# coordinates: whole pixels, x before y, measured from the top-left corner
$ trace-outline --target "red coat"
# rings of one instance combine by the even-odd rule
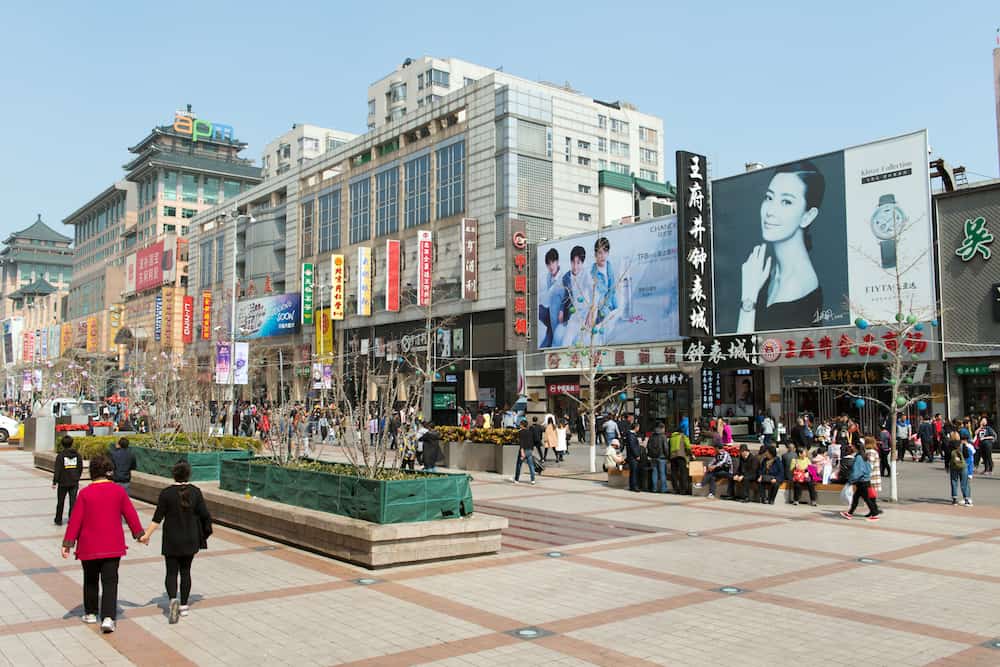
[[[124,488],[114,482],[99,482],[90,484],[80,492],[71,514],[62,545],[69,547],[76,543],[76,558],[83,561],[105,558],[123,557],[127,550],[121,525],[121,517],[125,518],[134,537],[141,536],[144,532],[136,511]]]

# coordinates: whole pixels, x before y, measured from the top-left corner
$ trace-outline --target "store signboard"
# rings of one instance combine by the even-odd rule
[[[372,293],[373,289],[372,250],[370,247],[359,247],[357,250],[357,282],[358,286],[357,297],[357,315],[362,316],[371,316],[372,312]]]
[[[300,305],[300,295],[296,293],[284,293],[239,301],[237,308],[237,336],[246,339],[262,338],[298,333],[300,326],[299,311]]]
[[[155,298],[154,313],[154,340],[158,342],[161,340],[162,332],[163,304],[163,299],[162,294],[157,294]]]
[[[34,337],[33,333],[29,331],[25,331],[22,336],[22,361],[25,363],[32,363],[34,360]]]
[[[202,323],[201,340],[210,340],[212,336],[212,293],[209,291],[202,291]]]
[[[718,336],[705,339],[690,339],[684,343],[684,360],[688,362],[716,368],[735,368],[751,366],[757,366],[760,362],[760,339],[755,334],[746,336]]]
[[[193,342],[193,321],[194,299],[192,296],[184,296],[182,306],[182,337],[183,343],[188,344]]]
[[[547,384],[547,392],[549,396],[561,395],[565,394],[574,395],[580,395],[580,387],[579,383],[569,383],[561,382],[557,383]]]
[[[302,288],[301,297],[301,324],[308,326],[313,325],[314,293],[314,272],[312,263],[303,263],[301,270],[301,284]]]
[[[989,375],[993,372],[990,367],[990,363],[981,363],[977,364],[956,364],[953,366],[957,375],[963,376],[970,375]]]
[[[338,254],[331,255],[331,278],[332,282],[331,293],[331,320],[343,320],[345,315],[345,260],[344,255]]]
[[[73,333],[72,324],[68,323],[61,324],[60,333],[60,347],[62,354],[66,354],[73,348]]]
[[[506,339],[507,350],[526,350],[529,337],[528,277],[528,242],[526,222],[522,220],[510,219],[508,226],[508,236],[505,243],[507,272]]]
[[[333,328],[330,316],[330,309],[326,308],[316,310],[315,347],[321,359],[330,359],[334,356],[333,335]]]
[[[931,318],[935,301],[932,239],[926,131],[921,131],[714,181],[712,185],[713,224],[712,239],[716,334],[739,334],[849,325],[860,316],[872,321],[892,319],[897,314],[896,275],[898,270],[904,300],[913,312]]]
[[[401,245],[399,240],[386,240],[386,262],[387,266],[386,275],[385,302],[385,310],[392,312],[398,312],[400,309],[400,267]]]
[[[678,339],[678,229],[676,217],[672,216],[538,244],[535,265],[538,306],[532,314],[536,324],[539,349],[571,348],[577,345],[620,345]],[[511,293],[507,309],[519,310],[516,299],[523,295]],[[513,280],[517,281],[516,264]]]
[[[884,364],[867,365],[824,366],[819,369],[820,380],[822,385],[850,385],[873,384],[886,384],[887,370]]]
[[[175,288],[171,287],[162,287],[163,316],[162,331],[162,339],[169,345],[173,345],[174,320],[175,294]]]
[[[478,299],[478,220],[471,218],[462,218],[462,245],[461,260],[463,280],[462,285],[462,299],[473,301]]]
[[[683,336],[709,336],[712,332],[713,309],[712,304],[712,256],[711,249],[712,233],[707,166],[707,160],[705,156],[685,151],[676,151],[676,162],[678,209],[677,255],[680,259],[679,266],[680,289],[678,296],[680,311],[685,316],[679,323],[679,334]]]
[[[98,351],[98,320],[96,316],[87,317],[86,324],[86,351],[92,353]]]
[[[631,379],[632,385],[639,389],[648,389],[660,386],[682,386],[688,384],[689,378],[686,374],[679,372],[661,372],[659,373],[640,373],[631,375]]]
[[[160,240],[137,252],[135,286],[136,291],[142,291],[157,287],[164,283],[164,241]]]
[[[135,293],[136,289],[137,256],[135,252],[128,255],[126,259],[125,284],[124,291],[126,295]]]
[[[433,265],[433,248],[432,235],[431,231],[422,230],[418,232],[418,279],[417,306],[428,306],[431,300]]]

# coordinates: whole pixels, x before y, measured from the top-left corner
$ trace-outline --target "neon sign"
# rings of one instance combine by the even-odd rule
[[[234,131],[232,126],[218,123],[213,123],[177,112],[173,124],[173,128],[176,132],[190,136],[193,142],[197,142],[199,138],[204,139],[208,138],[221,141],[234,141]]]

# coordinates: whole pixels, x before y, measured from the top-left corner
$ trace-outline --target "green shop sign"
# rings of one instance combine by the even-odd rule
[[[303,263],[301,274],[301,318],[302,324],[308,326],[313,324],[314,316],[314,269],[312,263]]]
[[[982,363],[980,364],[958,364],[955,366],[956,374],[965,376],[966,375],[989,375],[991,372],[989,363]]]
[[[964,238],[960,246],[955,252],[965,262],[971,261],[977,254],[981,254],[985,261],[991,258],[991,250],[988,246],[995,239],[986,226],[985,217],[980,216],[973,219],[967,219],[964,223]]]

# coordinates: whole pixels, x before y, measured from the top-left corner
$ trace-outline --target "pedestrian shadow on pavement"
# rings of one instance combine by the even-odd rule
[[[127,616],[127,609],[145,608],[155,606],[160,608],[163,612],[165,616],[169,614],[169,601],[166,594],[153,598],[144,603],[136,603],[126,600],[119,600],[116,611],[119,619]],[[79,618],[84,615],[84,609],[82,603],[64,613],[63,619]],[[204,596],[197,594],[192,594],[188,600],[192,604],[204,599]]]

